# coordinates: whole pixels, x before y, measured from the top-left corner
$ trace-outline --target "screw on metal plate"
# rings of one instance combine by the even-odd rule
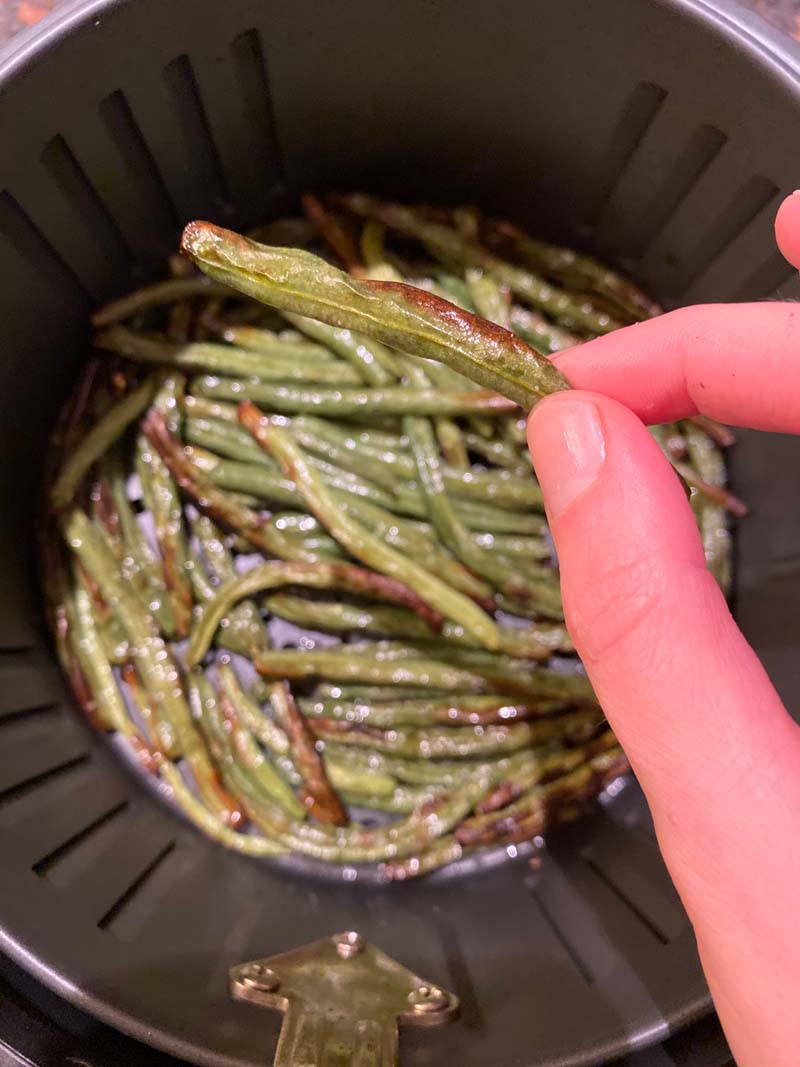
[[[346,931],[287,953],[237,966],[230,971],[230,987],[233,997],[259,1006],[274,1008],[285,1014],[273,1067],[296,1067],[313,1064],[357,1064],[361,1067],[396,1067],[398,1051],[398,1025],[437,1026],[453,1020],[458,1012],[458,1000],[453,994],[423,980],[371,944],[355,931]]]

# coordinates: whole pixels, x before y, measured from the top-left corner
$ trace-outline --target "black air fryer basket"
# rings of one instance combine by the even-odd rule
[[[59,676],[43,627],[32,547],[33,514],[49,427],[85,355],[90,308],[158,271],[185,221],[196,216],[244,226],[285,211],[299,191],[362,189],[408,199],[476,201],[543,234],[587,248],[624,267],[667,303],[791,296],[799,287],[773,245],[772,218],[782,195],[795,186],[800,152],[799,57],[730,3],[695,0],[392,0],[93,0],[70,5],[0,59],[0,873],[0,947],[59,993],[132,1035],[190,1061],[222,1067],[262,1067],[275,1043],[280,1017],[229,1000],[226,973],[235,963],[293,948],[338,930],[355,929],[417,972],[459,993],[463,1020],[443,1031],[410,1031],[402,1042],[403,1065],[420,1067],[448,1061],[461,1067],[579,1067],[650,1043],[711,1009],[689,925],[663,866],[641,794],[632,782],[607,799],[597,815],[553,838],[544,866],[535,873],[523,858],[405,885],[381,887],[253,862],[214,846],[179,818],[78,716]],[[734,486],[754,507],[737,540],[736,615],[791,708],[798,705],[800,669],[787,607],[799,594],[800,499],[780,485],[779,471],[797,469],[800,450],[792,439],[745,434],[732,454]]]

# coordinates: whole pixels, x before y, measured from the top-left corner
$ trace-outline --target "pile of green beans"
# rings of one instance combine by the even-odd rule
[[[424,875],[479,848],[524,841],[578,815],[627,764],[576,656],[563,622],[558,573],[539,490],[525,445],[525,412],[542,394],[569,387],[547,355],[659,311],[633,284],[587,257],[540,241],[475,211],[402,206],[355,195],[330,200],[303,197],[307,219],[283,219],[258,230],[262,244],[202,222],[189,225],[170,277],[118,299],[95,313],[95,351],[54,431],[41,538],[44,586],[57,652],[81,707],[98,728],[120,734],[144,768],[161,779],[189,820],[224,845],[254,857],[297,853],[334,864],[378,864],[386,880]],[[711,569],[727,589],[731,551],[727,515],[744,509],[724,486],[728,429],[698,418],[652,431],[689,486]],[[310,248],[277,247],[288,233]]]

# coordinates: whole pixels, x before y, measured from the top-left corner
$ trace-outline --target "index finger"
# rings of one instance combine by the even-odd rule
[[[554,360],[572,386],[614,397],[648,423],[667,422],[702,413],[724,422],[763,430],[800,433],[800,304],[767,302],[733,305],[701,305],[681,309],[579,345],[558,355]]]

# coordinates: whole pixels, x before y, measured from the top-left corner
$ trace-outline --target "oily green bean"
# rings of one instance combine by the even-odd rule
[[[441,622],[440,617],[428,611],[413,591],[398,581],[347,563],[291,563],[280,561],[271,561],[234,577],[221,586],[214,601],[202,606],[192,633],[186,656],[188,664],[192,666],[200,662],[208,649],[218,626],[234,605],[241,600],[282,585],[299,585],[320,589],[338,589],[351,595],[373,596],[416,608],[435,626]]]
[[[478,314],[492,322],[506,329],[510,329],[510,292],[502,287],[492,276],[477,268],[471,268],[466,271],[466,282],[471,299]]]
[[[107,471],[111,495],[119,519],[120,535],[122,540],[123,558],[120,569],[123,578],[139,589],[146,591],[146,603],[163,631],[168,634],[174,633],[174,620],[164,578],[164,574],[160,559],[148,541],[137,519],[128,495],[125,476],[119,451],[109,453]]]
[[[537,350],[549,355],[562,351],[579,343],[583,339],[561,327],[555,325],[538,312],[513,304],[510,313],[510,329]]]
[[[370,417],[385,415],[415,414],[456,416],[478,413],[499,417],[507,414],[515,406],[512,402],[490,390],[477,390],[467,393],[445,393],[434,390],[411,390],[400,387],[390,387],[379,389],[334,388],[326,386],[304,388],[300,386],[279,385],[206,375],[194,379],[192,386],[195,393],[206,398],[238,401],[245,397],[266,409],[285,414],[315,414]]]
[[[139,434],[137,438],[136,468],[139,475],[144,503],[152,515],[156,539],[160,549],[165,585],[170,604],[174,636],[185,637],[189,630],[193,606],[191,586],[187,571],[188,561],[188,547],[185,535],[181,497],[168,466],[143,435]],[[153,400],[152,412],[158,413],[174,433],[177,429],[177,422],[170,426],[171,421],[180,419],[180,399],[186,381],[180,375],[174,374],[167,377]]]
[[[136,668],[148,693],[154,701],[159,746],[167,755],[180,753],[192,747],[195,740],[188,709],[179,686],[178,670],[157,630],[151,617],[133,596],[119,574],[115,558],[98,531],[80,509],[74,509],[63,518],[62,525],[65,541],[98,585],[105,600],[121,621],[132,649]]]
[[[264,604],[269,612],[301,627],[337,633],[366,631],[375,634],[414,639],[430,642],[431,636],[430,628],[414,613],[401,608],[377,604],[355,604],[339,601],[312,600],[286,593],[276,593],[265,598]],[[500,651],[524,659],[548,659],[554,648],[560,648],[565,634],[563,627],[524,627],[500,627],[501,642]],[[443,625],[441,635],[444,640],[458,646],[481,648],[480,644],[458,624],[447,621]]]
[[[318,319],[337,327],[361,331],[394,348],[445,363],[489,389],[498,390],[528,408],[542,395],[568,386],[559,372],[517,337],[437,297],[401,283],[355,280],[303,251],[263,247],[240,236],[209,224],[193,223],[185,229],[181,245],[203,271],[270,305]],[[432,414],[450,414],[443,409]]]
[[[109,660],[104,650],[92,608],[91,599],[81,582],[76,580],[73,584],[72,596],[67,600],[66,609],[73,652],[94,698],[96,717],[105,729],[117,731],[124,737],[139,736],[131,721]]]
[[[454,726],[478,726],[516,722],[564,711],[568,703],[561,700],[541,700],[515,703],[506,696],[453,696],[451,700],[429,696],[392,699],[388,698],[380,701],[357,699],[353,700],[309,698],[298,703],[306,716],[377,727],[381,729],[393,729],[397,727]]]
[[[330,349],[343,360],[347,361],[356,372],[361,380],[373,387],[383,387],[391,384],[398,376],[395,358],[389,349],[376,340],[363,337],[347,328],[342,328],[299,315],[294,315],[289,312],[284,312],[286,319],[305,335]]]
[[[207,584],[198,600],[206,603],[215,599],[218,585],[233,579],[236,573],[232,558],[224,543],[222,533],[208,516],[200,513],[190,517],[190,526],[199,543],[203,558],[217,586]],[[227,617],[227,626],[219,628],[219,641],[232,651],[251,656],[255,653],[269,648],[269,640],[265,624],[254,602],[250,600],[242,600],[232,608]],[[199,559],[190,572],[195,579],[202,570]]]
[[[290,357],[281,358],[277,356],[212,342],[196,342],[185,344],[174,344],[149,337],[118,326],[102,332],[95,339],[96,347],[118,353],[136,361],[159,364],[173,368],[214,373],[267,382],[291,382],[345,386],[359,385],[361,378],[351,367],[339,361],[321,360],[313,363],[308,359],[297,361]]]
[[[470,462],[463,432],[455,420],[439,416],[434,422],[437,441],[446,462],[454,471],[467,472],[470,468]]]
[[[217,679],[219,687],[218,699],[220,707],[226,719],[231,746],[242,766],[259,789],[278,804],[288,815],[301,820],[305,818],[306,811],[285,779],[267,757],[257,743],[247,721],[240,716],[239,709],[246,696],[231,677],[231,670],[224,674],[217,670]]]
[[[569,249],[534,239],[516,227],[506,223],[494,224],[516,255],[523,261],[570,288],[596,293],[609,301],[628,318],[634,321],[652,317],[661,313],[661,308],[632,283],[592,258]]]
[[[410,439],[430,517],[442,541],[467,568],[490,582],[495,588],[516,599],[521,598],[548,614],[561,614],[560,598],[545,582],[532,580],[517,566],[507,564],[501,554],[484,550],[477,545],[450,505],[441,469],[433,431],[429,422],[419,417],[409,416],[404,419],[404,428]]]
[[[225,341],[239,348],[284,360],[291,360],[297,363],[312,362],[310,363],[331,362],[335,360],[334,354],[325,346],[306,341],[294,331],[279,333],[257,327],[242,325],[235,325],[224,328],[222,336]]]
[[[443,690],[435,690],[425,686],[421,691],[420,686],[406,686],[328,683],[320,680],[314,686],[312,692],[314,699],[329,699],[351,701],[370,704],[376,701],[392,701],[425,697],[432,699],[453,700],[461,700],[464,695]]]
[[[239,416],[259,443],[278,459],[288,476],[292,477],[303,496],[307,507],[347,551],[357,559],[387,576],[403,582],[432,608],[460,623],[483,644],[490,648],[498,645],[497,629],[490,617],[473,602],[414,561],[377,539],[356,521],[350,519],[311,468],[289,433],[262,417],[253,405],[242,405]]]
[[[322,739],[334,739],[338,745],[351,745],[406,758],[445,759],[461,759],[504,755],[560,738],[581,740],[595,732],[603,718],[597,711],[577,711],[504,725],[437,727],[394,727],[384,730],[368,726],[318,718],[311,722],[312,729]]]
[[[200,829],[213,839],[231,849],[252,856],[261,857],[282,855],[289,851],[285,847],[260,835],[245,834],[235,831],[206,807],[185,784],[179,770],[174,763],[163,761],[158,768],[158,775],[171,791],[176,801],[187,817]]]
[[[342,799],[349,805],[395,814],[402,814],[407,815],[441,797],[445,792],[443,788],[431,786],[421,786],[399,785],[389,794],[361,794],[354,791],[342,790]]]
[[[377,658],[375,652],[351,651],[351,646],[341,646],[335,649],[297,651],[293,649],[274,650],[256,657],[253,664],[264,677],[317,678],[347,683],[362,682],[371,685],[388,685],[428,687],[462,693],[504,693],[521,697],[527,696],[574,700],[583,703],[593,703],[595,698],[587,679],[581,675],[568,675],[542,669],[509,669],[503,664],[492,666],[484,662],[470,663],[468,668],[456,666],[440,659],[426,658]]]
[[[378,771],[353,766],[325,758],[326,771],[332,783],[345,801],[348,796],[356,796],[362,799],[353,802],[372,807],[372,798],[391,797],[400,785],[394,776]]]
[[[201,467],[211,482],[221,488],[238,490],[282,504],[302,503],[302,498],[294,487],[294,483],[282,476],[273,462],[256,462],[249,456],[243,460],[219,458],[215,453],[244,455],[245,451],[228,429],[219,432],[220,422],[213,427],[198,419],[187,423],[186,436],[194,445],[190,454],[195,461],[202,457]],[[330,488],[370,501],[385,508],[397,507],[397,500],[391,493],[351,472],[338,468],[315,456],[310,456],[309,464]],[[213,452],[206,453],[206,449],[217,445]],[[262,452],[265,460],[270,458]]]
[[[693,505],[700,529],[707,565],[725,594],[729,594],[732,583],[732,539],[725,507],[697,495],[693,500]],[[726,475],[724,457],[714,441],[700,428],[690,423],[684,423],[684,429],[689,455],[695,467],[707,483],[713,485],[724,485]]]
[[[117,403],[93,426],[66,460],[51,487],[49,494],[50,504],[56,509],[64,508],[70,504],[80,483],[90,468],[114,443],[134,420],[138,418],[151,402],[161,384],[162,377],[161,373],[154,373]]]
[[[175,278],[145,286],[109,303],[93,314],[91,323],[98,328],[105,327],[132,317],[150,308],[171,304],[176,301],[197,297],[223,297],[235,295],[229,287],[222,285],[203,275],[197,275],[187,278]]]
[[[163,461],[183,493],[191,499],[201,511],[237,533],[266,555],[274,555],[281,559],[313,561],[314,556],[295,544],[291,544],[271,522],[234,494],[222,490],[213,483],[190,458],[177,440],[170,434],[163,416],[152,408],[143,421],[144,433]]]
[[[472,238],[448,226],[426,219],[415,209],[395,204],[383,203],[359,194],[342,198],[345,205],[357,214],[376,218],[392,229],[419,240],[431,254],[446,266],[460,269],[479,268],[490,274],[500,283],[507,286],[518,298],[533,305],[564,324],[578,328],[590,334],[609,333],[621,324],[609,315],[594,308],[589,300],[575,298],[565,291],[554,288],[538,275],[499,258]],[[246,289],[235,273],[219,270],[206,272],[212,276],[259,298],[253,287]],[[196,243],[196,234],[191,232],[189,244]],[[197,265],[206,270],[205,263],[196,259]]]

